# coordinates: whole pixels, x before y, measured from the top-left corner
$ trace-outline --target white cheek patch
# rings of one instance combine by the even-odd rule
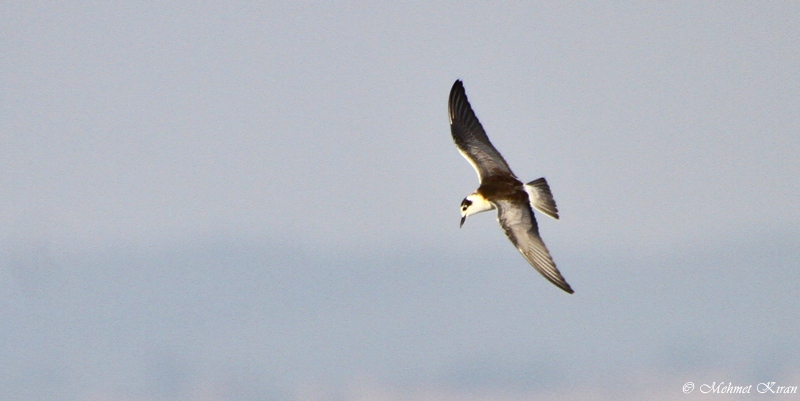
[[[487,200],[481,196],[477,194],[473,194],[467,197],[468,200],[472,201],[472,204],[468,206],[468,215],[479,213],[495,209],[495,205]]]

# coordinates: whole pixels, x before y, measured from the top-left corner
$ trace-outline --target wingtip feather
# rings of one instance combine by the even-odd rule
[[[469,104],[466,99],[466,95],[463,83],[460,79],[457,79],[451,88],[449,99],[449,117],[451,125],[458,117],[463,117],[463,113],[464,103]]]

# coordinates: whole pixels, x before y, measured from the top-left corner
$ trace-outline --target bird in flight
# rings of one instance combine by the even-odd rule
[[[509,239],[531,265],[548,280],[555,285],[570,294],[574,292],[556,267],[548,250],[540,236],[538,227],[532,208],[554,219],[559,219],[558,211],[547,181],[543,177],[524,184],[515,176],[502,156],[492,144],[470,105],[461,80],[456,80],[452,87],[449,98],[449,117],[452,136],[457,148],[477,172],[480,185],[476,191],[466,197],[461,203],[461,227],[469,216],[482,212],[497,209],[497,219]]]

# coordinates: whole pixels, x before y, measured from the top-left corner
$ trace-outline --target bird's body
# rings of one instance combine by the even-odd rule
[[[458,79],[452,87],[449,100],[449,112],[452,136],[459,151],[475,169],[481,183],[476,191],[465,198],[461,204],[461,226],[470,215],[494,209],[498,211],[498,221],[508,237],[530,264],[546,278],[561,289],[569,293],[574,292],[556,267],[548,251],[539,234],[538,226],[532,208],[537,210],[553,218],[558,220],[558,211],[546,180],[542,178],[524,184],[515,176],[502,156],[491,143],[469,104],[462,82]]]

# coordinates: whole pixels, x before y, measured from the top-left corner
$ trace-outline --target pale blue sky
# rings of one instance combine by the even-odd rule
[[[323,4],[274,5],[211,3],[192,5],[0,4],[0,332],[0,398],[24,400],[198,400],[637,399],[703,399],[702,394],[683,395],[683,383],[776,381],[800,386],[800,305],[800,181],[800,6],[790,3],[600,3],[557,5],[422,4],[399,5]],[[562,215],[560,222],[539,217],[542,235],[575,295],[566,295],[539,276],[509,244],[491,213],[475,216],[459,231],[459,202],[477,187],[476,174],[451,143],[446,111],[447,96],[455,78],[462,79],[474,108],[493,142],[522,180],[547,177]]]

